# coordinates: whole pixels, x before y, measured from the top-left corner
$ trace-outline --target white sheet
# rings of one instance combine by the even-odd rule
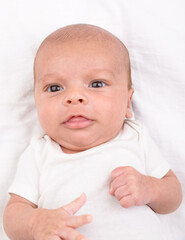
[[[2,216],[5,204],[8,199],[7,189],[13,178],[18,158],[28,143],[31,136],[41,132],[34,107],[32,65],[35,52],[43,38],[52,31],[64,25],[81,22],[95,24],[105,28],[121,38],[128,48],[131,59],[133,84],[135,89],[133,106],[136,118],[142,121],[148,128],[152,136],[161,149],[163,155],[167,158],[182,184],[183,189],[185,193],[185,160],[184,155],[185,137],[185,79],[185,30],[184,26],[185,20],[185,4],[183,0],[170,1],[165,0],[161,1],[133,0],[128,1],[120,0],[111,1],[107,0],[68,0],[38,1],[11,0],[0,2],[0,81],[1,85],[0,98],[0,110],[1,114],[0,121],[0,154],[1,158],[0,171],[0,239],[7,239],[3,233],[2,226]],[[174,214],[160,216],[164,229],[165,240],[185,240],[184,226],[185,222],[185,201]]]

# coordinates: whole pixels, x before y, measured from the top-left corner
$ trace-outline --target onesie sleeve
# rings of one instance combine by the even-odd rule
[[[39,171],[38,166],[36,160],[36,155],[33,147],[31,143],[27,148],[22,154],[18,163],[16,174],[13,182],[8,191],[9,193],[13,193],[22,197],[28,200],[37,205],[38,204],[39,192]]]
[[[157,178],[161,178],[165,176],[170,169],[170,165],[169,164],[164,158],[161,153],[159,149],[152,139],[149,135],[147,130],[143,127],[142,128],[142,140],[144,148],[144,154],[146,171],[147,175],[152,176]]]

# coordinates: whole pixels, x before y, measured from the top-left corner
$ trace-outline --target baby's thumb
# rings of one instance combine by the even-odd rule
[[[86,197],[85,193],[83,193],[80,195],[81,196],[77,198],[70,203],[62,207],[68,214],[73,215],[84,205],[86,201]]]

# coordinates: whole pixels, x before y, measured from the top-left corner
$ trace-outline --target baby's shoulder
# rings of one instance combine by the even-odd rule
[[[122,134],[127,138],[134,140],[132,139],[134,139],[141,143],[149,138],[149,134],[145,126],[142,124],[137,120],[133,120],[127,119],[129,120],[125,120]]]
[[[30,141],[30,146],[34,147],[35,148],[40,147],[38,148],[43,147],[44,147],[45,144],[47,144],[49,137],[48,135],[43,134],[41,135],[37,135],[32,137]]]
[[[137,120],[134,120],[126,119],[124,123],[124,131],[129,131],[134,132],[139,135],[143,133],[144,129],[143,125]]]
[[[46,135],[42,134],[44,135],[39,135],[32,137],[31,141],[30,142],[30,146],[37,155],[41,154],[41,153],[47,149],[48,149],[49,146],[51,146],[53,141],[52,140],[48,135]]]
[[[143,147],[145,150],[147,147],[147,150],[149,146],[153,145],[154,142],[146,126],[142,124],[137,120],[126,120],[125,122],[124,131],[132,132],[132,136],[135,136],[135,140],[137,137],[137,140]]]
[[[27,147],[30,156],[36,163],[39,169],[40,169],[44,162],[46,162],[49,157],[53,156],[53,153],[54,155],[57,148],[57,147],[59,148],[57,143],[56,143],[47,135],[39,135],[32,137],[32,138],[28,147],[28,149]]]

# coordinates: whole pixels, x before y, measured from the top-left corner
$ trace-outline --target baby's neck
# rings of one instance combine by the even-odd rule
[[[63,146],[60,146],[63,152],[67,154],[73,154],[81,152],[86,150],[88,149],[80,150],[74,150],[62,147]]]

